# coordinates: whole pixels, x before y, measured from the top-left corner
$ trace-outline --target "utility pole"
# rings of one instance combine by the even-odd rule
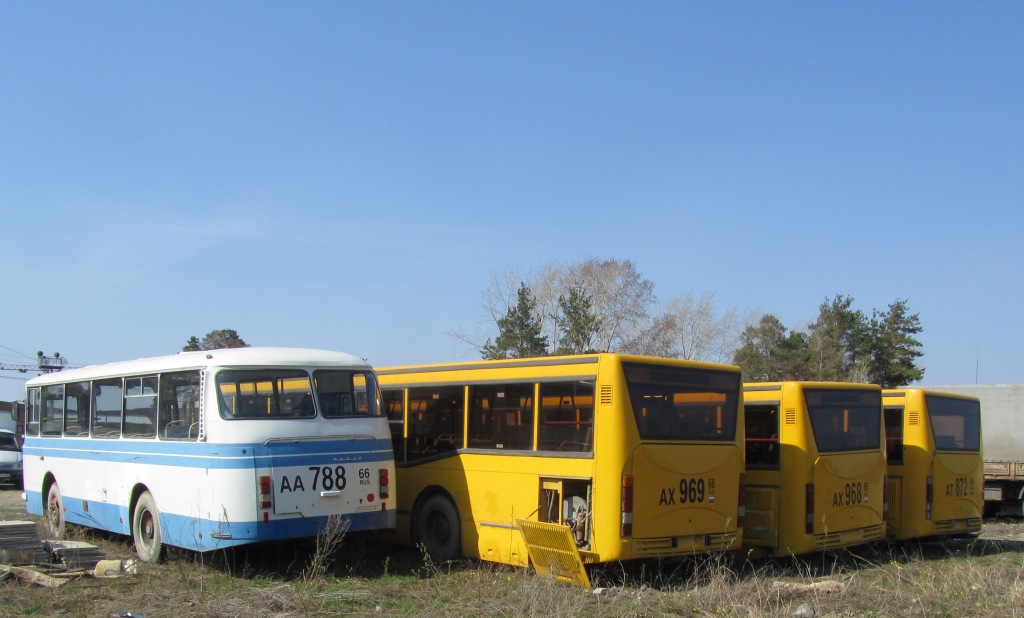
[[[52,356],[46,356],[41,350],[37,354],[37,365],[22,365],[0,364],[0,370],[15,370],[24,373],[31,371],[40,371],[44,373],[50,373],[61,370],[67,366],[67,362],[66,358],[62,357],[59,352],[55,352]]]

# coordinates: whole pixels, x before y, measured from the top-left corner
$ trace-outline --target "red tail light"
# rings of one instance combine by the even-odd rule
[[[623,476],[622,480],[621,499],[621,519],[620,536],[624,537],[628,537],[632,536],[633,511],[633,476]]]
[[[380,485],[379,494],[382,500],[389,498],[389,471],[385,468],[381,468],[379,472]]]
[[[926,520],[931,520],[932,516],[932,508],[934,496],[934,489],[932,476],[927,476],[926,499]]]
[[[806,516],[805,527],[806,534],[813,534],[814,530],[814,487],[813,483],[806,483],[805,508]]]
[[[272,482],[270,476],[259,476],[260,506],[261,509],[270,509],[272,506]]]
[[[741,473],[739,480],[738,512],[737,515],[737,529],[741,529],[744,527],[745,517],[745,475]]]
[[[888,477],[886,474],[883,478],[883,521],[888,521],[889,506],[889,502]]]

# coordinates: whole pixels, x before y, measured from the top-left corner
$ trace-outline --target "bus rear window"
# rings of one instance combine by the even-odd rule
[[[805,389],[804,394],[808,412],[818,451],[823,452],[839,452],[880,449],[882,412],[881,403],[881,392],[873,390],[821,389]]]
[[[316,370],[313,376],[321,415],[327,418],[354,416],[381,416],[383,411],[379,401],[379,394],[375,377],[372,373],[341,370]]]
[[[310,377],[304,370],[282,369],[259,369],[255,370],[228,370],[219,372],[216,377],[221,416],[228,419],[243,419],[306,418],[315,416]]]
[[[622,363],[631,404],[641,439],[649,440],[702,440],[731,441],[735,440],[740,389],[740,377],[739,373],[693,368],[683,368],[633,363]]]
[[[944,451],[979,451],[981,442],[980,409],[980,401],[930,395],[926,395],[926,401],[932,426],[936,449]]]

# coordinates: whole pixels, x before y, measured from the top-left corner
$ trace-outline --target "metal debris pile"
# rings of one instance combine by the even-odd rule
[[[14,578],[47,587],[58,587],[70,579],[83,576],[116,577],[135,572],[135,562],[131,560],[126,561],[105,559],[105,554],[95,545],[78,541],[58,540],[40,540],[36,534],[36,523],[28,521],[0,521],[0,583]]]

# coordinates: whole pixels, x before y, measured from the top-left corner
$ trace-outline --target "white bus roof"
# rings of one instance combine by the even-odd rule
[[[203,351],[181,352],[176,354],[69,369],[39,376],[26,382],[27,386],[78,381],[116,375],[138,375],[164,371],[217,367],[344,367],[371,369],[369,362],[347,353],[317,349],[272,347],[246,347]]]

